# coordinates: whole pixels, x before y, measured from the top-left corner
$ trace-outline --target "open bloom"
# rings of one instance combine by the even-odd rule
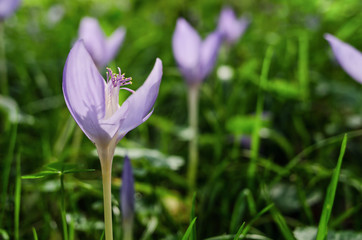
[[[350,45],[340,40],[334,36],[330,34],[325,34],[324,38],[328,41],[332,48],[332,50],[337,60],[343,69],[354,79],[360,83],[362,83],[362,53]]]
[[[217,29],[221,34],[224,40],[231,44],[236,42],[242,35],[245,31],[248,25],[249,25],[249,21],[246,17],[237,18],[233,10],[229,7],[225,7],[222,11],[219,18],[218,25]]]
[[[15,10],[16,10],[20,3],[20,0],[0,0],[0,20],[2,20],[12,15]]]
[[[160,59],[157,59],[152,71],[142,86],[135,92],[123,86],[130,84],[130,78],[125,78],[123,73],[116,74],[108,69],[107,82],[102,77],[85,47],[83,40],[78,40],[74,45],[69,54],[64,68],[63,77],[63,92],[66,104],[72,116],[77,123],[90,140],[96,144],[99,154],[101,149],[107,149],[108,155],[107,159],[113,157],[115,147],[119,140],[123,138],[128,132],[148,119],[152,113],[153,106],[157,97],[162,74],[162,63]],[[130,90],[133,93],[120,107],[119,102],[119,93],[120,89]]]
[[[79,39],[83,39],[86,47],[98,68],[102,68],[108,64],[115,57],[118,52],[123,41],[126,33],[125,29],[121,27],[115,30],[112,35],[107,39],[101,28],[97,19],[89,17],[84,17],[81,21],[79,28]]]
[[[121,198],[121,209],[122,211],[123,221],[133,221],[134,209],[134,181],[132,168],[130,160],[128,156],[126,155],[124,160],[124,164],[122,177]]]
[[[175,31],[173,35],[172,44],[174,56],[180,70],[180,71],[189,85],[201,83],[214,67],[218,54],[221,42],[221,37],[218,31],[211,33],[203,42],[199,35],[185,19],[181,18],[176,21],[177,22]]]

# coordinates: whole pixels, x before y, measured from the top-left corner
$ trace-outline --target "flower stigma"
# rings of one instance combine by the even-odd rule
[[[123,86],[131,85],[132,83],[132,77],[125,77],[125,73],[121,73],[121,69],[119,67],[117,68],[119,72],[118,74],[113,72],[112,71],[111,69],[107,67],[106,70],[107,70],[106,75],[106,83],[105,94],[106,102],[105,100],[106,106],[105,119],[109,118],[110,117],[116,112],[119,107],[119,90],[123,89],[133,93],[136,91]]]

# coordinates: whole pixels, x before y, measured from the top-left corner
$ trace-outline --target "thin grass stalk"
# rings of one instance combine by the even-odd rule
[[[0,20],[0,94],[7,95],[8,95],[8,85],[7,72],[5,48],[5,41],[4,26],[4,22]]]
[[[62,222],[63,232],[63,236],[64,240],[68,240],[68,232],[66,219],[66,215],[65,198],[64,180],[64,175],[65,174],[61,173],[60,178],[61,190],[60,188],[61,194],[61,214]]]

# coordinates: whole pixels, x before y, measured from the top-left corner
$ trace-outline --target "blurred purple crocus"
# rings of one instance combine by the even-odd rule
[[[221,12],[218,23],[218,27],[217,28],[218,30],[221,34],[224,40],[230,44],[232,44],[239,40],[239,39],[245,31],[249,24],[249,20],[245,17],[237,18],[232,8],[228,7],[224,7]]]
[[[0,20],[3,20],[8,17],[11,16],[18,7],[19,6],[21,1],[19,0],[0,0]]]
[[[0,0],[0,20],[4,20],[5,18],[10,17],[19,6],[20,4],[20,0]]]
[[[117,54],[124,39],[126,31],[122,26],[116,29],[110,37],[106,38],[106,37],[99,24],[98,20],[90,17],[84,17],[81,21],[79,28],[79,39],[83,39],[86,47],[98,68],[102,68],[112,61]]]
[[[122,177],[121,198],[121,207],[123,219],[123,224],[124,238],[122,239],[132,239],[132,232],[134,213],[134,180],[132,168],[130,160],[128,156],[126,155],[124,160],[124,164]]]
[[[334,36],[330,34],[325,34],[324,36],[327,41],[328,41],[332,48],[332,50],[337,60],[343,69],[354,79],[360,83],[362,83],[362,53],[350,45],[340,40]]]
[[[212,70],[215,64],[218,54],[221,42],[221,36],[218,31],[211,33],[203,42],[199,35],[191,25],[183,18],[179,18],[177,21],[176,28],[173,35],[172,44],[174,56],[179,68],[187,83],[190,85],[200,84]]]

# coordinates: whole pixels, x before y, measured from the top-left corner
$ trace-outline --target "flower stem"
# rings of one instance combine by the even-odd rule
[[[68,234],[66,218],[65,198],[64,180],[64,175],[62,172],[60,176],[61,190],[61,214],[63,229],[63,236],[64,240],[68,240]]]
[[[189,143],[189,162],[187,176],[188,183],[189,185],[190,195],[191,197],[196,186],[197,171],[199,154],[198,151],[198,115],[199,95],[199,91],[201,85],[198,84],[189,86],[188,97],[188,106],[189,124],[193,134],[191,139]]]
[[[132,218],[125,221],[123,221],[123,240],[133,240],[133,216]]]
[[[5,47],[4,26],[4,22],[0,20],[0,90],[0,94],[7,95],[8,93],[8,86],[7,73],[6,62]]]
[[[112,160],[108,161],[102,161],[102,158],[101,161],[102,175],[103,189],[104,209],[105,230],[105,239],[108,240],[113,240],[112,221],[112,211],[111,196],[112,198],[111,191],[111,178]]]

